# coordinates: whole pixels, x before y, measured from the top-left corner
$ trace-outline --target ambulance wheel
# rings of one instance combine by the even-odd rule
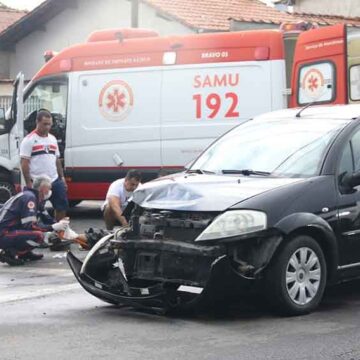
[[[12,184],[8,183],[10,182],[2,181],[0,179],[0,204],[4,204],[7,201],[15,194],[15,190]]]
[[[69,203],[69,207],[72,208],[76,206],[81,203],[81,200],[70,200]]]

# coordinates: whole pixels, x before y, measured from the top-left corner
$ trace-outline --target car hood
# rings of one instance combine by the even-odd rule
[[[274,189],[297,182],[304,181],[304,179],[245,176],[231,176],[192,174],[186,174],[182,173],[176,175],[164,177],[145,184],[135,191],[132,200],[137,204],[146,208],[169,210],[196,211],[207,211],[220,212],[240,202],[270,190]]]

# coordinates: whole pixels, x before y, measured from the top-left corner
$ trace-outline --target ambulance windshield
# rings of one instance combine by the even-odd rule
[[[66,118],[66,117],[68,86],[66,79],[60,79],[42,80],[33,87],[30,90],[26,95],[24,103],[24,111],[25,119],[32,113],[40,109],[45,109],[49,110],[53,114],[59,114],[62,118]]]

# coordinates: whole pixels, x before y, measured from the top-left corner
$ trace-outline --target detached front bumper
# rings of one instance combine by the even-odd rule
[[[161,284],[148,288],[148,295],[143,295],[144,290],[135,288],[132,289],[130,294],[123,292],[116,292],[104,284],[84,274],[80,274],[83,263],[70,252],[67,255],[67,260],[77,280],[85,290],[94,296],[106,302],[117,305],[122,304],[140,307],[160,308],[162,303],[161,301],[164,291]]]
[[[101,277],[82,271],[83,263],[70,252],[66,255],[68,262],[77,279],[86,291],[108,303],[129,305],[139,308],[150,308],[158,310],[168,310],[176,308],[191,308],[221,301],[237,289],[245,291],[253,285],[254,281],[241,276],[233,270],[230,260],[226,254],[225,249],[217,246],[209,247],[171,241],[141,240],[119,241],[118,244],[113,240],[121,249],[123,266],[123,271],[118,269],[118,263],[112,264],[108,278],[112,277],[115,270],[118,277],[117,282],[122,284],[118,286],[113,286],[114,282],[109,282],[107,278]]]

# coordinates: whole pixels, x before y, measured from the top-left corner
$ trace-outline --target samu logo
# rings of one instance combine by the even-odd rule
[[[99,100],[99,108],[102,115],[107,119],[113,121],[119,121],[125,119],[132,109],[134,104],[134,97],[133,92],[130,86],[125,82],[121,80],[115,80],[106,84],[103,88],[100,93]]]

